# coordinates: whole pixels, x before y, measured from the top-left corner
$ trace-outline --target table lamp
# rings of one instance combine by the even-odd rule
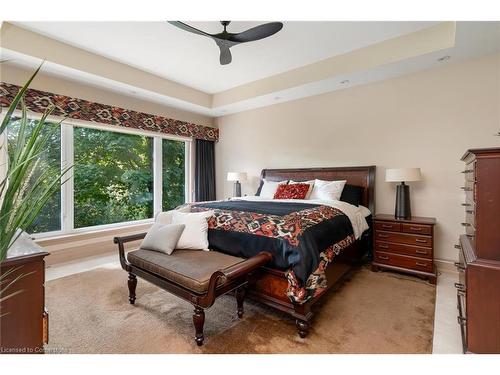
[[[228,172],[227,177],[227,181],[235,181],[234,185],[233,196],[236,197],[241,197],[241,186],[240,181],[245,181],[247,178],[247,174],[244,172]]]
[[[410,193],[409,186],[405,184],[405,182],[421,180],[421,175],[420,168],[399,168],[395,169],[386,169],[386,182],[401,182],[401,184],[397,185],[396,201],[395,206],[395,219],[411,219]]]

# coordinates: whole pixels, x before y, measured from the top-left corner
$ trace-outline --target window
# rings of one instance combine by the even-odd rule
[[[93,129],[78,127],[74,128],[74,227],[78,228],[145,219],[153,217],[153,138],[148,137]]]
[[[52,131],[49,146],[41,162],[55,174],[60,172],[62,164],[73,164],[74,167],[66,185],[55,194],[41,212],[28,232],[32,234],[54,234],[80,232],[90,227],[95,228],[99,226],[133,222],[153,218],[156,211],[172,209],[186,202],[186,189],[189,184],[189,140],[173,139],[162,136],[148,136],[124,129],[120,132],[105,130],[105,128],[83,127],[80,123],[74,124],[70,118],[61,124],[47,123],[46,131]],[[8,125],[8,153],[14,152],[15,141],[19,128],[19,119],[15,119]],[[37,119],[31,119],[33,126],[37,123]]]
[[[173,209],[185,202],[185,142],[165,139],[162,139],[162,146],[162,209],[165,211]]]
[[[41,169],[49,171],[44,181],[46,184],[61,172],[61,130],[59,124],[46,123],[41,135],[44,136],[51,134],[48,140],[49,145],[48,149],[42,155],[36,171],[40,172]],[[61,230],[61,190],[59,189],[51,198],[42,209],[33,223],[27,231],[31,233],[47,232]],[[17,142],[20,124],[20,119],[16,118],[10,122],[7,129],[8,149],[9,159],[13,156]],[[27,131],[32,131],[34,126],[39,122],[36,120],[29,120],[30,123]],[[38,177],[32,175],[32,179]]]

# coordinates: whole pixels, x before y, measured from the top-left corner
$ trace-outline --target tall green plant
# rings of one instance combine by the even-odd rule
[[[27,229],[34,221],[41,210],[53,194],[57,192],[61,184],[66,183],[63,179],[71,167],[66,168],[53,176],[49,168],[40,165],[39,161],[45,152],[51,135],[50,131],[42,132],[46,124],[46,120],[52,111],[49,108],[31,130],[23,98],[28,87],[40,70],[40,66],[21,89],[10,105],[0,126],[0,136],[4,141],[0,148],[7,147],[7,138],[5,134],[8,125],[12,120],[15,109],[21,104],[22,112],[18,134],[14,141],[13,151],[8,157],[8,164],[6,176],[0,182],[0,261],[4,260],[10,247],[20,235],[22,231]]]

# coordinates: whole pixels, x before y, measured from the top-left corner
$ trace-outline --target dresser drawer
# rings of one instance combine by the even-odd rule
[[[380,251],[412,256],[421,257],[425,258],[432,259],[432,248],[420,247],[409,245],[394,243],[375,241],[375,250]]]
[[[400,232],[401,230],[401,223],[388,222],[380,221],[376,221],[374,225],[376,230],[389,231],[393,231]]]
[[[400,233],[380,232],[376,232],[375,237],[376,240],[387,242],[398,243],[413,245],[427,247],[432,247],[432,237],[418,235],[412,234]]]
[[[401,255],[383,252],[375,251],[375,262],[379,263],[399,267],[415,270],[426,272],[433,272],[433,264],[432,260]]]
[[[475,212],[473,208],[466,208],[465,211],[465,223],[472,225],[475,229],[476,224],[475,223]]]
[[[467,236],[472,239],[475,238],[475,233],[476,231],[474,225],[470,223],[466,222],[463,222],[460,224],[464,227],[464,231]]]
[[[470,204],[474,204],[476,203],[476,199],[475,190],[473,189],[468,191],[466,187],[465,194],[466,202]]]
[[[428,225],[413,224],[403,223],[402,226],[402,232],[410,233],[427,235],[431,235],[432,233],[432,227]]]

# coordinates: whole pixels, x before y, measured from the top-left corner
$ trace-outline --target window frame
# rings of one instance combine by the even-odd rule
[[[185,202],[191,202],[193,194],[193,172],[194,154],[193,140],[187,137],[164,134],[140,129],[134,129],[99,123],[93,123],[86,121],[56,116],[49,116],[45,121],[59,123],[61,128],[61,169],[69,165],[74,165],[74,127],[82,127],[105,131],[149,137],[153,139],[153,218],[98,225],[79,228],[74,228],[74,174],[72,168],[66,176],[67,181],[61,188],[61,229],[56,231],[43,232],[32,234],[33,239],[44,239],[64,235],[79,234],[115,228],[120,228],[142,224],[154,223],[154,218],[162,209],[162,139],[181,141],[185,142]],[[28,118],[35,120],[40,120],[43,114],[28,112]],[[21,111],[15,110],[12,117],[21,117]],[[0,112],[0,123],[6,115]]]

